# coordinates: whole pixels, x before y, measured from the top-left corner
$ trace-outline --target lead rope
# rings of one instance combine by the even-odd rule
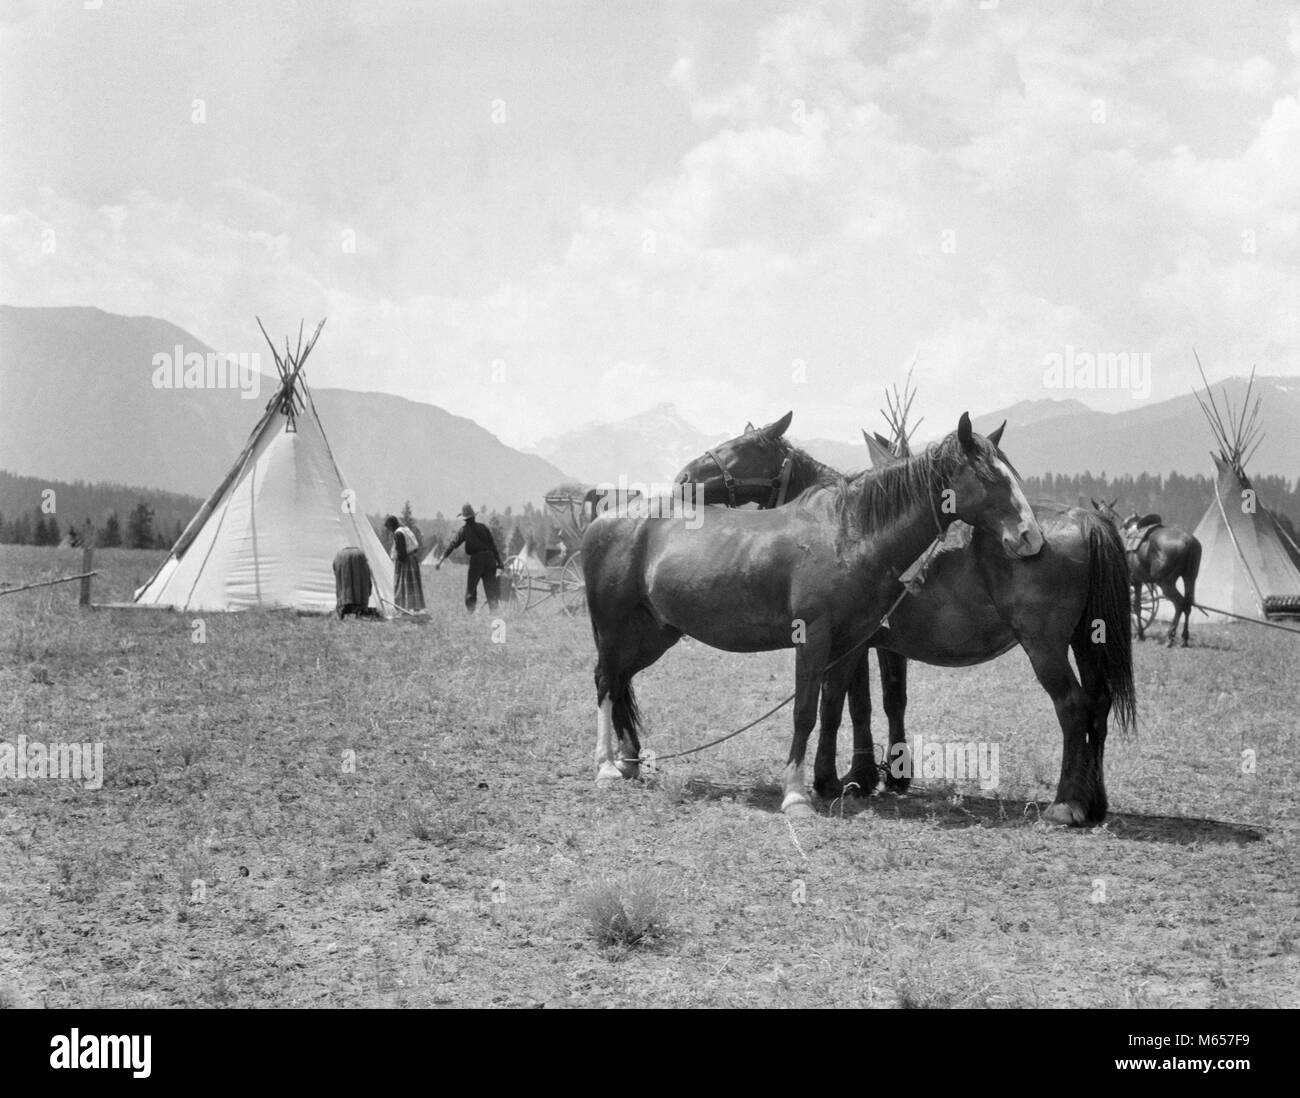
[[[1194,606],[1203,612],[1211,612],[1234,618],[1252,624],[1276,629],[1300,635],[1300,629],[1278,623],[1242,615],[1205,605],[1195,601]]]
[[[823,676],[851,655],[867,645],[871,638],[887,620],[904,598],[922,585],[932,558],[946,538],[941,527],[939,532],[917,561],[898,577],[903,586],[902,590],[869,632],[859,641],[829,663],[823,671]],[[661,761],[683,757],[703,751],[734,738],[770,717],[792,702],[797,695],[793,693],[766,712],[737,729],[713,740],[686,750],[665,755],[640,756],[636,762],[651,761],[656,764]]]

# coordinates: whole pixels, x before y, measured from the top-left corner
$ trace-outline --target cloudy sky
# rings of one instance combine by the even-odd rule
[[[1023,3],[995,0],[923,3],[589,2],[59,2],[2,1],[0,21],[0,301],[23,305],[82,304],[169,319],[223,351],[257,350],[255,312],[275,331],[330,317],[311,372],[315,384],[395,392],[472,417],[513,445],[671,400],[697,426],[724,432],[795,409],[797,435],[854,439],[913,360],[930,422],[1027,399],[1074,395],[1101,409],[1132,407],[1132,388],[1064,392],[1044,385],[1047,356],[1078,352],[1150,355],[1150,400],[1188,392],[1196,346],[1214,379],[1250,370],[1300,376],[1300,20],[1285,3]]]

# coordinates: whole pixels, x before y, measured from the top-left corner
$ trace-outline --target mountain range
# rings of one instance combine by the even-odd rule
[[[161,389],[154,387],[154,356],[181,347],[207,355],[203,341],[163,319],[119,316],[88,307],[30,308],[0,306],[0,470],[67,481],[113,482],[206,497],[226,474],[259,416],[272,382],[264,378],[261,400],[246,400],[234,389]],[[408,498],[416,515],[453,514],[466,500],[495,509],[539,503],[546,492],[566,480],[589,484],[616,479],[668,482],[682,465],[725,437],[701,431],[673,404],[662,403],[616,422],[592,423],[543,440],[527,452],[510,447],[472,421],[435,406],[385,394],[313,387],[312,393],[336,459],[367,512],[397,511]],[[1212,437],[1190,388],[1185,395],[1113,413],[1098,412],[1074,398],[1024,401],[974,417],[976,429],[986,434],[1006,418],[1005,448],[1023,474],[1211,473]],[[1266,438],[1250,464],[1252,474],[1300,475],[1300,378],[1257,377]],[[821,460],[848,472],[870,464],[864,443],[802,437],[797,407],[789,436]],[[1245,381],[1235,377],[1213,387],[1239,407],[1244,397]],[[741,409],[759,425],[777,419],[787,408]],[[884,429],[875,410],[863,414],[864,428]],[[925,421],[918,443],[936,436],[940,425]],[[922,415],[926,396],[923,380],[917,393]]]
[[[1211,433],[1191,389],[1185,395],[1163,401],[1144,403],[1118,413],[1098,412],[1075,398],[1026,400],[972,418],[976,430],[986,434],[1007,420],[1004,446],[1022,475],[1103,473],[1110,477],[1148,473],[1213,474]],[[539,443],[535,451],[590,483],[615,479],[620,471],[635,479],[668,481],[689,460],[726,438],[697,430],[672,404],[663,404],[643,413],[613,422],[589,425]],[[1255,475],[1272,474],[1294,479],[1300,474],[1300,378],[1256,377],[1253,391],[1262,398],[1261,419],[1266,437],[1248,466]],[[821,461],[845,472],[868,467],[870,460],[865,443],[801,436],[798,407],[787,437]],[[1239,409],[1245,399],[1246,379],[1232,378],[1212,386],[1221,408],[1226,397]],[[748,408],[755,424],[771,423],[791,408]],[[883,432],[887,429],[878,412],[863,415],[863,428]],[[914,441],[920,446],[939,436],[926,419]],[[925,393],[920,389],[917,404],[923,404]]]
[[[686,421],[672,403],[662,403],[644,412],[614,422],[590,423],[558,436],[543,439],[532,449],[552,463],[570,471],[575,478],[586,483],[616,482],[620,475],[647,483],[669,483],[684,465],[727,436],[702,432]]]
[[[257,422],[274,383],[263,377],[260,399],[244,399],[238,389],[155,389],[153,356],[174,353],[175,347],[205,355],[211,351],[200,339],[161,319],[112,315],[93,308],[21,308],[0,305],[0,469],[61,480],[111,481],[207,497],[226,474]],[[543,458],[510,448],[477,424],[435,406],[384,394],[312,387],[311,392],[336,461],[367,512],[399,511],[408,498],[416,514],[453,513],[466,501],[498,509],[539,500],[566,475]],[[327,353],[327,328],[317,354]]]
[[[973,420],[976,430],[986,433],[1007,418],[1004,447],[1022,474],[1067,473],[1103,473],[1110,477],[1147,472],[1215,475],[1210,456],[1215,440],[1191,389],[1186,394],[1160,402],[1135,402],[1134,408],[1116,413],[1097,412],[1077,401],[1030,400]],[[1263,441],[1248,463],[1248,471],[1257,476],[1271,474],[1294,480],[1300,473],[1300,378],[1257,376],[1254,381],[1254,394],[1262,398],[1260,420],[1265,433]],[[1211,387],[1221,409],[1226,397],[1237,410],[1243,407],[1248,381],[1232,377]],[[1071,405],[1064,414],[1045,414],[1045,405]]]
[[[1006,419],[1003,447],[1024,476],[1089,473],[1109,476],[1180,473],[1215,475],[1209,455],[1214,446],[1213,437],[1192,391],[1183,396],[1139,405],[1119,413],[1097,412],[1076,399],[1022,401],[993,412],[973,416],[975,430],[987,434]],[[1300,378],[1256,376],[1253,391],[1262,398],[1260,418],[1266,436],[1247,467],[1254,476],[1273,474],[1293,480],[1300,474]],[[865,468],[870,463],[865,444],[812,438],[799,444],[820,460],[845,471]],[[1247,381],[1240,377],[1213,384],[1212,390],[1222,409],[1225,397],[1239,410],[1245,400]],[[913,443],[921,446],[937,437],[926,420]],[[863,424],[869,430],[887,433],[879,415]],[[798,432],[797,410],[790,434]]]

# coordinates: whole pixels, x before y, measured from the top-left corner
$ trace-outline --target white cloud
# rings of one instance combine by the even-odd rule
[[[1228,45],[1179,25],[1152,31],[1120,11],[1001,6],[988,12],[966,2],[942,5],[805,4],[719,46],[683,33],[654,54],[653,98],[632,102],[593,65],[580,108],[640,126],[663,155],[591,188],[574,184],[600,165],[603,143],[584,122],[566,132],[511,92],[510,126],[411,151],[395,139],[391,156],[423,166],[370,190],[343,191],[326,164],[303,159],[303,180],[281,172],[231,177],[95,194],[71,187],[24,194],[0,220],[4,299],[28,304],[87,303],[126,313],[163,315],[223,348],[256,344],[255,312],[274,330],[328,314],[314,382],[403,393],[472,417],[517,444],[596,418],[619,418],[667,398],[709,431],[797,408],[802,433],[853,438],[915,355],[927,422],[1042,395],[1042,356],[1067,344],[1179,354],[1187,343],[1258,348],[1294,370],[1296,276],[1291,272],[1300,231],[1300,19]],[[329,150],[369,148],[366,113],[287,118],[308,133],[329,126]],[[533,208],[555,213],[555,246],[515,259]],[[428,278],[445,266],[475,272],[479,263],[505,277],[434,292]],[[470,190],[499,176],[509,211],[481,213]],[[535,148],[536,176],[517,179],[499,164],[524,165]],[[445,252],[449,224],[483,216]],[[1245,231],[1255,232],[1256,255],[1242,253]],[[58,249],[42,251],[43,232],[54,229]],[[623,66],[648,63],[636,52],[618,56]],[[488,103],[491,80],[472,90]],[[1280,53],[1284,25],[1293,57]]]
[[[1139,167],[1138,179],[1160,209],[1176,208],[1191,225],[1217,235],[1240,253],[1244,234],[1254,234],[1259,250],[1292,255],[1300,241],[1296,234],[1296,210],[1300,203],[1300,103],[1294,95],[1277,99],[1246,149],[1237,157],[1201,158],[1186,146],[1179,146],[1167,158],[1151,161]]]

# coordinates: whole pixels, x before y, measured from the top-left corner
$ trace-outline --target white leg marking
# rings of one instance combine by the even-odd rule
[[[598,706],[597,717],[595,756],[598,782],[613,779],[621,779],[623,775],[617,764],[616,757],[616,738],[613,727],[612,716],[612,701],[608,698]]]
[[[792,805],[808,805],[808,799],[804,791],[805,787],[805,773],[803,764],[796,766],[788,764],[785,771],[784,784],[785,794],[782,804],[782,812],[788,811]]]

